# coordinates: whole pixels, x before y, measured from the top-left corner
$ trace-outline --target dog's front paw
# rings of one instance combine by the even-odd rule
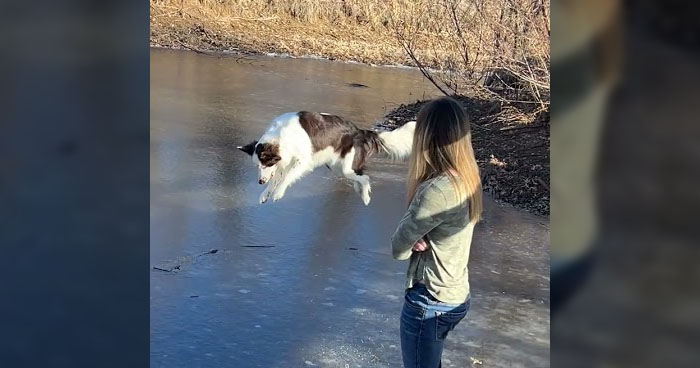
[[[259,199],[259,203],[262,204],[266,203],[268,201],[270,194],[270,192],[266,190],[261,195]]]

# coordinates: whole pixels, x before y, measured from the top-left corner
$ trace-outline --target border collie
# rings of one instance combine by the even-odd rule
[[[316,168],[325,165],[335,173],[353,181],[355,191],[360,195],[365,205],[369,205],[371,188],[369,177],[362,172],[367,159],[374,154],[382,152],[397,160],[405,159],[411,152],[415,122],[410,122],[395,130],[386,132],[377,132],[358,128],[354,123],[332,114],[302,111],[291,113],[286,113],[276,118],[268,129],[260,139],[237,148],[251,156],[254,163],[259,169],[259,184],[268,184],[262,193],[259,200],[261,204],[267,202],[270,197],[275,201],[281,199],[290,185]]]

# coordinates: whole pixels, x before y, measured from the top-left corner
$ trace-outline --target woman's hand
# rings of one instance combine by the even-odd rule
[[[421,239],[417,241],[412,248],[413,251],[421,252],[426,251],[429,247],[429,245],[422,239]]]

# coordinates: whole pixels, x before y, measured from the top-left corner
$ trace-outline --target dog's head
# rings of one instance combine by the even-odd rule
[[[281,159],[279,152],[279,145],[271,143],[261,143],[254,141],[247,145],[236,147],[240,150],[246,153],[252,157],[253,161],[259,168],[259,184],[265,184],[272,178],[276,170],[276,165]]]

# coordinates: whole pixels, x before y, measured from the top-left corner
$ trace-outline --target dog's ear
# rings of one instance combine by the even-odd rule
[[[268,152],[262,152],[260,156],[260,160],[263,165],[269,167],[273,166],[278,163],[281,159],[280,155],[275,154],[271,154]]]
[[[259,159],[262,164],[267,167],[273,166],[281,160],[281,156],[279,154],[279,145],[275,144],[263,143],[261,146],[262,150],[260,150],[259,155]]]
[[[257,145],[257,141],[254,141],[244,146],[238,146],[237,148],[242,151],[252,156],[253,152],[254,154],[256,143]]]

